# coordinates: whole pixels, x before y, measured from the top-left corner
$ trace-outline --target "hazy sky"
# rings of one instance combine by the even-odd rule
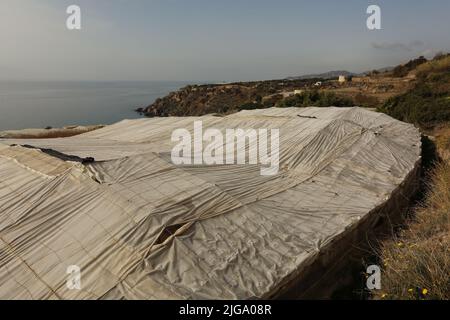
[[[396,64],[421,54],[431,55],[438,51],[450,51],[450,0],[412,0],[368,1],[362,0],[330,1],[199,0],[0,0],[0,80],[159,80],[226,81],[281,78],[296,75],[343,69],[359,72]],[[82,31],[70,31],[66,29],[66,8],[72,4],[80,5],[82,12]],[[382,30],[370,31],[366,28],[366,10],[369,4],[378,4],[382,11]]]

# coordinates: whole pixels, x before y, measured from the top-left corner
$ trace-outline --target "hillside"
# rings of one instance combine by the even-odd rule
[[[418,79],[414,87],[406,93],[388,100],[384,105],[380,107],[380,111],[385,112],[401,120],[414,123],[434,141],[433,145],[436,149],[438,160],[433,169],[426,173],[425,180],[426,187],[425,195],[413,210],[407,214],[408,222],[396,233],[381,243],[377,253],[383,266],[383,286],[382,291],[375,293],[375,299],[441,299],[446,300],[450,299],[450,121],[450,55],[444,55],[414,68],[414,72]],[[424,154],[424,162],[429,161],[430,155]]]
[[[346,71],[333,71],[328,73],[275,80],[221,84],[190,85],[157,100],[147,107],[137,109],[136,111],[150,117],[161,116],[196,116],[214,113],[225,114],[233,113],[245,109],[257,109],[287,105],[301,107],[310,106],[329,106],[339,104],[339,106],[351,106],[376,107],[390,98],[406,92],[412,87],[416,78],[408,73],[404,76],[399,77],[391,71],[381,72],[376,70],[366,75],[358,76]],[[303,97],[300,104],[292,104],[292,97],[299,92],[308,96],[319,96],[320,101],[310,101],[308,97]],[[340,84],[337,80],[339,75],[345,75],[348,80]]]
[[[443,122],[450,121],[450,55],[442,55],[433,60],[415,67],[412,72],[416,80],[413,87],[403,94],[391,98],[382,105],[379,110],[405,122],[412,122],[424,128],[431,128]]]
[[[238,111],[246,106],[254,104],[256,108],[272,107],[277,102],[283,98],[283,92],[289,92],[299,88],[307,88],[312,86],[318,79],[309,79],[307,80],[277,80],[220,84],[192,85],[187,86],[162,98],[158,99],[150,106],[136,110],[150,117],[157,116],[184,116],[188,115],[195,116],[211,113],[230,113]]]

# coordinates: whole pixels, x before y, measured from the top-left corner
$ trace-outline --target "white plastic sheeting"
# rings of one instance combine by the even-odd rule
[[[126,120],[98,130],[70,138],[35,140],[0,140],[0,299],[240,299],[265,297],[276,290],[286,278],[301,271],[305,264],[311,262],[325,245],[357,224],[376,207],[382,205],[414,169],[420,158],[420,132],[411,125],[400,122],[385,115],[358,108],[274,108],[261,110],[245,111],[223,117],[215,116]],[[174,129],[185,128],[192,131],[195,120],[202,120],[204,128],[280,128],[280,170],[276,176],[261,177],[258,165],[176,166],[170,162],[171,136]],[[71,156],[96,158],[94,163],[84,164],[64,160],[24,145],[53,150]],[[71,264],[81,268],[81,290],[70,290],[66,285],[69,275],[65,272]]]

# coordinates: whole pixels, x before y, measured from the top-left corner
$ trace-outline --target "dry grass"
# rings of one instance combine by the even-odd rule
[[[416,69],[417,75],[421,76],[422,75],[427,75],[435,73],[446,72],[450,71],[450,56],[446,56],[439,59],[435,59],[418,66]]]
[[[427,191],[422,204],[416,208],[402,230],[392,238],[381,242],[378,256],[383,263],[382,282],[382,290],[374,294],[374,299],[431,299],[446,300],[450,299],[450,125],[448,117],[448,103],[450,88],[450,55],[445,55],[418,66],[415,71],[418,77],[422,82],[418,85],[408,94],[398,100],[398,104],[391,111],[407,120],[411,120],[411,116],[415,116],[417,123],[428,124],[421,129],[426,129],[427,134],[432,135],[436,150],[442,160],[434,169],[429,178],[427,185]]]
[[[434,130],[433,134],[436,138],[436,144],[438,151],[440,155],[443,159],[445,161],[450,161],[450,124],[449,124],[438,127]]]
[[[61,128],[51,129],[32,129],[16,130],[6,131],[0,132],[0,139],[41,139],[62,138],[69,137],[85,133],[105,127],[102,125],[94,125],[92,126],[77,126]]]
[[[432,173],[428,187],[428,192],[423,204],[417,208],[414,216],[403,231],[392,239],[382,243],[379,255],[383,262],[382,285],[382,290],[375,295],[376,299],[450,299],[450,160],[448,159],[438,164]],[[444,148],[446,152],[450,150],[450,127],[446,126],[438,130],[436,141],[438,148]]]

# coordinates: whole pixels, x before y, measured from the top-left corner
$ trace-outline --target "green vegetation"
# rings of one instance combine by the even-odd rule
[[[440,92],[431,84],[424,82],[422,82],[417,84],[414,88],[405,94],[389,99],[379,110],[388,114],[400,120],[417,124],[421,126],[427,127],[442,121],[450,121],[450,101],[448,98],[450,92]]]
[[[272,107],[284,96],[276,93],[293,91],[299,88],[304,88],[312,85],[318,79],[309,79],[303,80],[299,79],[297,80],[274,80],[250,82],[244,82],[221,84],[191,85],[185,87],[162,98],[158,99],[151,105],[138,111],[150,117],[159,116],[197,116],[207,114],[227,114],[242,110]]]
[[[418,79],[416,85],[410,90],[404,94],[392,98],[385,102],[378,110],[400,120],[416,124],[422,127],[428,128],[439,123],[450,121],[450,56],[443,56],[422,64],[416,69]]]
[[[277,107],[283,108],[290,107],[308,107],[312,106],[319,107],[327,107],[331,106],[342,107],[351,107],[355,105],[352,99],[336,95],[335,93],[331,92],[322,91],[316,90],[309,90],[299,94],[293,95],[282,100],[277,103]]]

